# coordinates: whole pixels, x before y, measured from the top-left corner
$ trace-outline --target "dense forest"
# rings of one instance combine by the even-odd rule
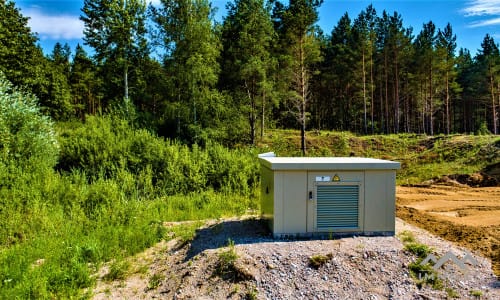
[[[324,33],[316,24],[321,0],[291,1],[287,4],[274,0],[239,0],[227,3],[227,15],[220,24],[214,21],[214,11],[209,0],[162,0],[160,6],[148,6],[144,0],[115,1],[85,0],[81,15],[84,26],[84,43],[94,49],[91,56],[80,45],[73,50],[66,44],[56,44],[51,54],[45,55],[37,43],[37,37],[27,25],[27,19],[12,1],[1,0],[0,5],[0,71],[16,86],[25,88],[36,95],[45,114],[58,121],[78,118],[84,120],[86,116],[105,113],[116,107],[126,108],[137,125],[154,131],[162,136],[200,143],[210,139],[229,145],[236,143],[255,143],[267,128],[295,128],[305,130],[334,130],[355,132],[360,134],[419,133],[428,135],[485,131],[498,134],[500,101],[500,55],[498,45],[490,35],[485,36],[477,54],[473,58],[468,49],[458,49],[451,24],[438,29],[431,20],[419,31],[404,26],[403,17],[398,12],[377,11],[370,5],[356,16],[344,15],[330,33]]]

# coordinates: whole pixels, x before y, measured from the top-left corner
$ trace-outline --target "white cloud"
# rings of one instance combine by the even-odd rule
[[[74,39],[79,39],[83,38],[83,32],[84,26],[83,22],[79,20],[79,16],[67,15],[48,15],[37,9],[31,9],[22,12],[24,15],[30,17],[28,23],[34,33],[36,31],[41,39],[67,40]]]
[[[497,18],[496,18],[485,20],[474,22],[469,25],[469,27],[474,28],[479,27],[496,25],[500,25],[500,17],[499,17]]]
[[[466,7],[463,10],[466,16],[481,16],[500,15],[500,0],[474,0],[468,2]]]
[[[462,11],[466,17],[471,17],[475,21],[471,21],[468,25],[469,28],[474,28],[499,25],[500,23],[500,0],[471,0],[466,3],[466,7],[462,9]]]

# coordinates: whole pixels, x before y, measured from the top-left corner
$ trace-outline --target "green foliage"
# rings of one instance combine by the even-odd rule
[[[146,2],[139,0],[117,1],[85,0],[82,9],[83,14],[80,18],[84,24],[84,42],[95,49],[95,56],[101,68],[101,75],[106,82],[105,89],[106,100],[120,102],[124,99],[129,100],[129,85],[131,91],[140,86],[142,74],[138,69],[148,56],[148,51],[146,36]],[[129,81],[129,72],[131,76]]]
[[[403,243],[404,244],[411,244],[416,242],[416,240],[412,232],[406,230],[398,234],[399,237]]]
[[[447,287],[446,286],[445,290],[447,294],[448,297],[451,298],[460,298],[460,296],[453,288]]]
[[[480,299],[483,294],[483,292],[479,290],[473,290],[469,291],[470,295],[478,299]]]
[[[109,271],[104,277],[105,280],[109,281],[120,280],[125,279],[130,267],[130,263],[128,261],[124,260],[114,260],[109,267]]]
[[[220,77],[220,85],[233,95],[233,100],[237,105],[240,114],[248,115],[250,143],[254,145],[256,141],[256,129],[259,113],[261,120],[266,118],[266,106],[273,107],[272,102],[268,100],[272,94],[271,88],[272,84],[270,78],[276,61],[271,56],[271,49],[275,33],[273,27],[269,9],[263,0],[239,0],[234,3],[228,3],[228,15],[225,19],[221,32],[223,50],[221,63],[222,67],[222,73]]]
[[[251,300],[256,300],[258,297],[258,293],[256,289],[254,288],[252,289],[246,293],[246,299]]]
[[[228,243],[227,250],[223,251],[219,253],[219,260],[215,270],[215,273],[219,276],[226,278],[236,279],[235,263],[238,258],[238,254],[236,252],[234,245],[234,241],[228,238]]]
[[[427,245],[416,242],[408,242],[407,244],[406,242],[404,249],[410,252],[418,257],[423,259],[429,255],[431,252],[432,254],[432,249],[428,246]]]
[[[482,122],[479,127],[476,131],[475,134],[478,135],[491,135],[491,133],[488,128],[486,122]]]
[[[193,240],[196,234],[196,230],[202,225],[202,222],[194,222],[192,223],[175,226],[169,229],[169,231],[173,233],[172,238],[174,238],[179,239],[181,244],[184,244]]]
[[[215,144],[203,148],[196,146],[190,147],[156,137],[147,131],[135,129],[125,121],[110,117],[88,117],[85,124],[59,123],[61,153],[59,164],[60,173],[54,171],[55,158],[48,163],[41,162],[36,166],[18,164],[22,155],[12,156],[15,163],[7,165],[8,161],[2,160],[0,178],[0,298],[68,298],[81,296],[81,292],[94,284],[93,274],[105,262],[111,261],[109,279],[118,279],[126,275],[126,257],[139,252],[165,238],[167,230],[163,225],[164,221],[196,220],[243,214],[250,208],[257,208],[256,186],[258,182],[258,168],[254,151],[230,150]],[[192,238],[199,223],[195,222],[192,226],[174,230],[174,236],[187,240]],[[31,137],[37,137],[33,131],[45,128],[41,126],[36,128],[26,127]]]
[[[404,245],[404,249],[417,256],[416,260],[408,265],[408,268],[412,277],[416,282],[417,286],[420,288],[425,285],[431,285],[435,289],[439,290],[443,289],[443,282],[439,277],[437,272],[433,268],[430,263],[422,264],[422,262],[428,255],[432,253],[433,249],[424,244],[420,243],[416,241],[414,236],[412,232],[406,231],[400,232],[400,238]]]
[[[255,150],[229,150],[217,144],[209,143],[204,148],[194,145],[190,148],[177,142],[166,141],[157,137],[143,129],[135,130],[124,120],[109,116],[107,117],[88,117],[84,126],[73,129],[66,129],[61,134],[61,141],[62,149],[58,167],[63,170],[79,169],[85,172],[88,178],[95,178],[100,175],[107,177],[117,176],[125,180],[135,180],[140,181],[135,188],[128,190],[131,195],[137,193],[147,196],[153,193],[171,195],[197,193],[211,189],[218,191],[243,195],[251,195],[258,183],[258,175],[259,169]]]
[[[166,277],[162,274],[154,273],[150,278],[148,282],[148,289],[156,289],[161,283],[165,278]]]
[[[333,254],[331,253],[329,253],[326,255],[319,254],[309,257],[309,265],[314,268],[317,269],[318,269],[324,265],[328,262],[333,258]]]
[[[411,276],[415,279],[418,287],[420,288],[425,285],[429,285],[433,288],[439,290],[443,289],[443,282],[439,277],[437,273],[430,264],[421,265],[422,258],[418,258],[417,261],[410,263],[408,267],[410,271]]]
[[[230,103],[226,103],[226,98],[215,88],[217,83],[220,70],[218,60],[220,53],[220,40],[213,26],[214,11],[209,1],[205,0],[162,0],[160,7],[151,7],[153,18],[157,26],[156,38],[165,48],[166,71],[170,74],[168,83],[171,87],[171,104],[173,119],[177,128],[177,137],[181,136],[192,143],[197,143],[199,134],[206,128],[217,128],[218,122],[224,123],[229,115],[227,109],[234,106]]]
[[[20,169],[27,172],[37,172],[52,168],[57,161],[59,148],[53,128],[52,122],[46,117],[41,115],[39,108],[37,105],[37,99],[33,96],[15,89],[0,72],[0,167],[8,168],[13,167]],[[2,172],[1,178],[7,174]]]
[[[39,83],[37,81],[44,79],[43,56],[41,49],[36,46],[37,38],[28,25],[28,18],[23,16],[14,1],[9,1],[1,0],[0,5],[0,72],[4,73],[7,79],[17,86],[26,86],[31,88]]]

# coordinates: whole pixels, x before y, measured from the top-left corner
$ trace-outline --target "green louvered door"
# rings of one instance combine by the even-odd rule
[[[335,185],[317,185],[317,202],[316,211],[317,231],[328,231],[342,229],[354,229],[359,228],[359,198],[360,188],[359,184],[347,184]]]

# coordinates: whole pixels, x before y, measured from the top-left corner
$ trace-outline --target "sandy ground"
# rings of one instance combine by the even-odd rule
[[[423,187],[397,187],[397,215],[406,221],[425,229],[446,239],[474,250],[479,250],[486,256],[492,259],[495,272],[500,277],[500,187],[493,187],[473,188],[458,184],[449,185],[435,185]]]

